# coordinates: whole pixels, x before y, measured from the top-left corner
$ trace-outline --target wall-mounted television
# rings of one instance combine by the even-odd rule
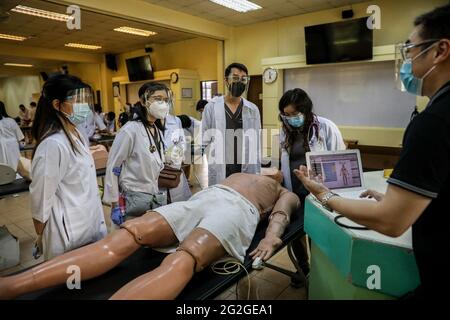
[[[318,64],[344,62],[363,60],[369,60],[373,58],[373,30],[367,27],[367,18],[357,19],[339,22],[305,27],[306,59],[308,64]]]
[[[138,57],[135,58],[127,59],[126,62],[129,80],[130,82],[136,81],[149,80],[154,79],[153,69],[150,56],[146,55]]]

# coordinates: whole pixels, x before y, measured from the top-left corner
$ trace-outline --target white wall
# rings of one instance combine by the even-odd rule
[[[28,107],[31,101],[33,101],[32,95],[41,92],[41,85],[40,80],[38,76],[19,76],[17,77],[11,77],[0,79],[0,101],[3,101],[6,107],[8,114],[12,117],[17,117],[19,110],[18,108],[21,103]]]
[[[306,91],[313,101],[315,112],[319,115],[330,119],[340,126],[364,126],[371,127],[404,128],[408,125],[412,111],[416,103],[416,97],[407,93],[397,90],[394,78],[394,62],[386,62],[347,64],[296,69],[285,71],[285,91],[298,87]]]

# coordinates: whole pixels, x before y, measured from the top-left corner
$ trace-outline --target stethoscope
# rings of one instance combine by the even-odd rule
[[[314,119],[312,123],[310,125],[308,130],[307,139],[308,143],[311,149],[312,141],[313,137],[314,139],[314,130],[319,130],[318,134],[317,135],[317,143],[321,145],[323,145],[323,139],[320,135],[320,130],[314,128],[314,124],[318,124],[316,125],[319,126],[319,122],[316,116],[314,114]]]

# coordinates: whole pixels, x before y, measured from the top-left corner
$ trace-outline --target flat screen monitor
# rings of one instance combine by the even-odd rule
[[[133,82],[134,81],[150,80],[154,78],[153,70],[151,60],[149,55],[144,56],[128,59],[127,58],[126,62],[128,73],[129,81]]]
[[[345,62],[363,60],[369,60],[373,58],[373,30],[367,27],[367,18],[364,18],[332,23],[305,27],[306,58],[307,64],[319,64]]]

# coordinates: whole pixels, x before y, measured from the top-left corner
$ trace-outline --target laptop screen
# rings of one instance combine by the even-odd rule
[[[358,154],[354,152],[349,153],[343,153],[320,155],[310,155],[310,161],[311,169],[316,175],[321,174],[325,185],[330,189],[345,189],[349,188],[362,187],[360,172],[362,172],[359,167]]]

